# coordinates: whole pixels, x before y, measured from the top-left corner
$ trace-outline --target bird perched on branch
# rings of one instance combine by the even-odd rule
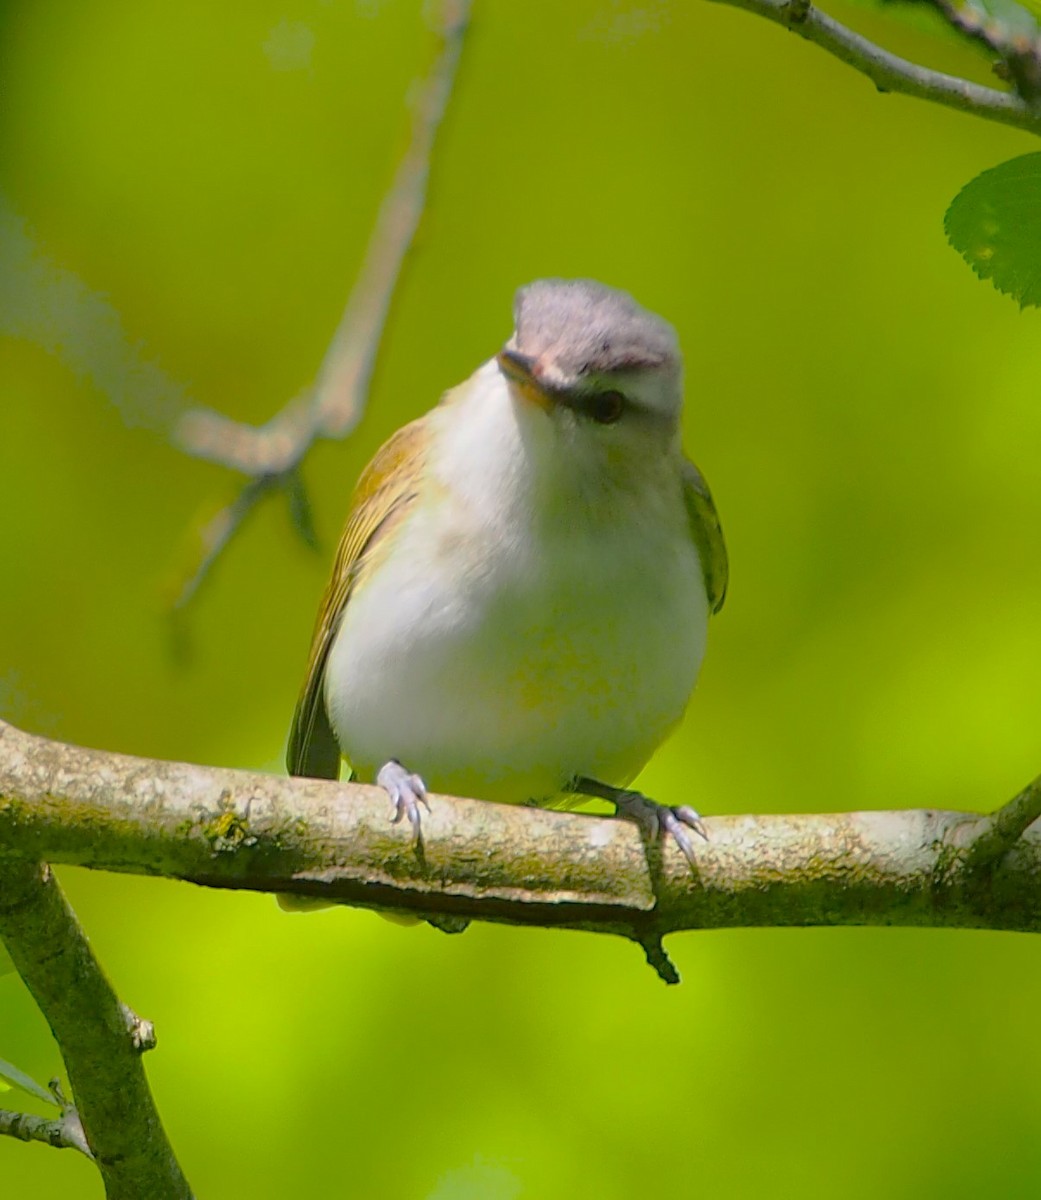
[[[705,835],[699,816],[690,806],[665,807],[626,787],[683,715],[702,661],[708,616],[723,605],[728,558],[709,488],[681,450],[682,362],[674,328],[621,292],[592,281],[541,280],[517,292],[514,332],[504,347],[430,412],[402,428],[380,449],[359,480],[316,623],[307,672],[289,736],[290,774],[337,779],[345,755],[355,776],[379,783],[392,798],[395,822],[407,818],[419,838],[427,790],[511,803],[559,804],[569,795],[604,797],[651,836],[669,835],[693,863],[695,832]]]

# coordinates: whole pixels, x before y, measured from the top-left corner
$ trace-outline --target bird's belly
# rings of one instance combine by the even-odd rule
[[[681,716],[695,682],[704,647],[708,607],[696,549],[662,558],[651,545],[628,557],[606,553],[602,542],[578,540],[545,560],[536,572],[515,549],[491,546],[478,563],[468,556],[466,566],[425,549],[424,538],[415,538],[414,553],[396,554],[378,567],[351,598],[330,655],[326,677],[326,701],[339,744],[361,778],[371,779],[382,764],[393,757],[421,775],[431,790],[509,802],[548,801],[578,774],[617,784],[631,780]]]

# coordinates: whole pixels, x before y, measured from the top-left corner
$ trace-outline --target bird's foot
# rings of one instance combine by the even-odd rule
[[[691,833],[696,833],[707,842],[708,834],[699,814],[690,805],[670,806],[659,804],[637,791],[612,787],[594,780],[579,778],[574,783],[571,790],[611,801],[616,807],[616,816],[634,822],[648,840],[655,842],[668,836],[676,843],[692,867],[696,867],[695,846]]]
[[[390,760],[377,772],[376,783],[387,792],[395,808],[395,814],[392,819],[392,823],[398,824],[403,818],[407,818],[412,828],[414,839],[418,842],[421,837],[421,805],[430,811],[425,783],[419,775],[410,772],[396,760]]]

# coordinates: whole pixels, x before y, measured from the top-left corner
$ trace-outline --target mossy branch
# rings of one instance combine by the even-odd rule
[[[0,853],[107,870],[166,876],[209,886],[298,894],[365,907],[394,907],[431,915],[619,934],[653,950],[662,935],[682,929],[748,926],[837,925],[899,925],[1041,931],[1041,833],[1028,829],[996,856],[973,858],[972,847],[994,832],[988,816],[935,810],[715,817],[706,821],[711,840],[699,849],[696,873],[673,846],[645,847],[633,825],[607,818],[505,806],[469,799],[433,796],[420,855],[405,829],[391,824],[387,796],[375,788],[128,757],[49,741],[0,724]]]
[[[988,818],[964,854],[963,862],[966,869],[973,872],[981,872],[1013,848],[1023,837],[1027,829],[1041,818],[1041,776]]]
[[[0,858],[0,936],[19,972],[47,1020],[59,1045],[73,1091],[75,1107],[63,1105],[63,1121],[51,1123],[10,1113],[16,1119],[0,1126],[0,1132],[76,1147],[92,1155],[101,1174],[108,1200],[191,1200],[191,1191],[170,1148],[154,1105],[140,1059],[141,1052],[154,1042],[148,1022],[141,1022],[116,997],[48,866],[26,857]],[[10,768],[37,761],[32,740],[0,723],[1,804],[9,815]]]

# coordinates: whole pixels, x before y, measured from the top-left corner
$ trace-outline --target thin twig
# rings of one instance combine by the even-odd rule
[[[298,494],[290,500],[295,519],[306,513],[306,499],[301,497],[297,469],[317,439],[341,439],[353,429],[363,412],[385,322],[426,203],[427,187],[435,140],[453,88],[469,18],[470,0],[441,0],[435,26],[439,49],[414,103],[410,140],[381,205],[361,268],[313,389],[295,398],[262,427],[241,423],[209,410],[193,410],[185,414],[174,429],[174,440],[189,454],[232,468],[251,478],[243,488],[243,496],[261,481],[294,488]],[[260,496],[254,494],[243,510],[241,496],[222,511],[220,537],[209,536],[210,545],[179,590],[180,607],[195,595],[200,584]]]
[[[246,483],[230,502],[217,511],[198,531],[198,560],[191,576],[179,582],[171,607],[173,614],[186,609],[194,598],[200,586],[227,545],[249,515],[273,485],[269,478],[261,476]]]
[[[168,1143],[150,1093],[141,1062],[141,1048],[148,1040],[137,1021],[120,1003],[94,957],[89,944],[47,865],[7,856],[0,871],[0,935],[17,968],[52,1029],[63,1058],[87,1142],[102,1175],[108,1200],[191,1200],[191,1192]],[[11,748],[4,728],[0,748]]]
[[[317,388],[316,408],[319,430],[324,437],[342,438],[354,427],[363,408],[382,333],[403,264],[411,245],[424,209],[435,137],[447,108],[457,70],[469,17],[470,0],[442,0],[438,23],[441,46],[438,58],[416,101],[409,144],[390,189],[381,206],[370,246],[354,289],[321,370]]]
[[[73,1148],[93,1159],[77,1114],[74,1108],[69,1107],[61,1118],[55,1119],[0,1109],[0,1135],[10,1136],[25,1141],[40,1141],[56,1148]]]
[[[779,24],[814,43],[872,80],[880,91],[901,93],[1041,135],[1041,114],[1021,97],[924,67],[893,54],[851,30],[803,0],[715,0],[753,13]]]
[[[963,857],[964,865],[971,870],[977,870],[984,866],[992,864],[1021,840],[1026,830],[1041,817],[1041,777],[1037,777],[1021,792],[987,819],[981,832],[972,841],[965,851]]]

